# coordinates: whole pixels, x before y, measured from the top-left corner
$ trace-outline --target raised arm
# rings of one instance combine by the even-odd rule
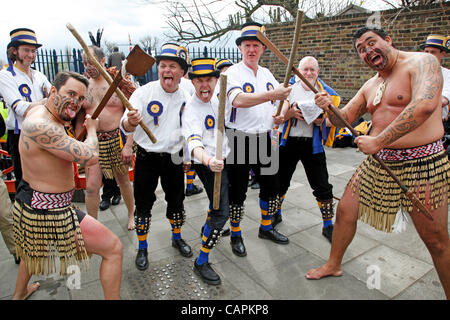
[[[367,106],[367,102],[364,94],[365,84],[357,93],[347,104],[346,106],[339,110],[342,116],[348,123],[352,123],[356,121],[361,116],[368,112]],[[324,91],[316,93],[315,100],[316,105],[323,109],[327,113],[327,117],[330,122],[337,127],[346,127],[345,123],[339,120],[339,118],[327,107],[334,102],[333,101],[330,95]]]

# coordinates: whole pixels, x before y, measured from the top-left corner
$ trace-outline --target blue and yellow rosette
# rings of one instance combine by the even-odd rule
[[[214,129],[215,125],[215,120],[213,116],[211,115],[209,115],[205,117],[205,128],[208,130]]]
[[[242,87],[245,94],[246,93],[253,93],[255,91],[254,86],[250,83],[244,83]]]
[[[25,99],[28,102],[32,102],[31,97],[31,90],[27,84],[21,84],[18,89],[20,93]]]
[[[158,101],[152,101],[148,104],[147,108],[147,112],[154,118],[154,122],[155,126],[157,126],[159,125],[158,121],[158,117],[162,114],[163,110],[163,105]]]

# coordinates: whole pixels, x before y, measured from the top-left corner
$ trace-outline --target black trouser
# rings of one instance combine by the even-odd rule
[[[103,175],[102,179],[103,183],[103,187],[102,192],[101,199],[109,201],[112,197],[121,195],[120,189],[115,179],[108,179]]]
[[[260,186],[259,199],[266,201],[277,196],[279,192],[279,185],[277,172],[278,170],[278,146],[271,150],[271,141],[269,133],[253,134],[246,134],[240,131],[231,129],[226,129],[227,135],[230,142],[231,152],[227,159],[227,164],[228,176],[230,184],[229,192],[230,196],[230,204],[242,205],[245,202],[248,185],[248,177],[250,169],[252,169]]]
[[[227,172],[226,167],[221,173],[220,200],[219,210],[213,210],[213,199],[214,189],[215,173],[205,166],[201,164],[195,164],[194,168],[198,176],[202,182],[206,191],[208,198],[210,202],[209,206],[211,211],[210,214],[210,219],[208,220],[208,224],[211,230],[213,229],[217,229],[221,230],[229,217],[229,197],[228,190],[229,184]]]
[[[172,155],[168,153],[158,153],[148,152],[139,146],[137,146],[135,167],[134,192],[136,211],[137,216],[151,216],[151,210],[156,199],[155,191],[158,185],[159,177],[161,181],[162,188],[165,194],[165,199],[167,203],[166,216],[169,219],[173,219],[173,214],[182,212],[184,209],[183,203],[185,195],[184,192],[184,173],[182,163],[176,165],[172,160]]]
[[[280,188],[280,194],[282,195],[286,193],[290,185],[291,178],[297,167],[298,161],[302,162],[310,186],[313,190],[313,194],[317,200],[326,200],[333,199],[332,186],[328,181],[328,175],[325,152],[314,154],[312,152],[312,138],[300,137],[289,137],[286,142],[286,146],[280,146],[280,168],[279,172]]]
[[[20,182],[22,179],[22,171],[20,155],[19,150],[19,146],[20,130],[18,134],[15,133],[15,130],[8,130],[7,143],[8,152],[10,155],[12,159],[14,168],[15,182],[15,189],[17,190]]]

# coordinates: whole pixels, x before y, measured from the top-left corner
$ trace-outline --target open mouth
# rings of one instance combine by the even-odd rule
[[[208,98],[210,93],[210,90],[201,90],[200,93],[201,97],[206,98]]]

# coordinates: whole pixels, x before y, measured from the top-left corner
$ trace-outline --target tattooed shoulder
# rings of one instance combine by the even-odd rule
[[[82,164],[86,163],[95,156],[95,150],[88,146],[68,136],[65,131],[61,126],[55,124],[42,121],[30,121],[23,124],[21,137],[22,135],[24,143],[28,143],[31,141],[39,145],[41,148],[53,153],[58,151],[58,156],[66,160]]]

